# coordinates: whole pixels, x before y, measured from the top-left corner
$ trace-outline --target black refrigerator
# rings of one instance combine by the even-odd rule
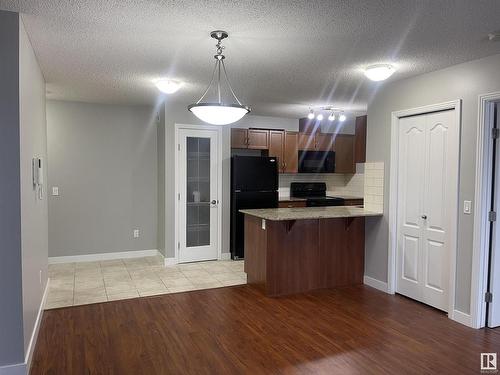
[[[238,211],[242,209],[273,208],[278,208],[278,163],[276,157],[236,156],[231,157],[231,228],[230,245],[231,257],[236,260],[244,258],[244,215]]]

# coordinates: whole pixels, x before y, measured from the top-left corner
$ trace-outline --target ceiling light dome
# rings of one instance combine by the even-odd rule
[[[228,78],[224,62],[225,57],[222,53],[224,48],[221,44],[222,40],[228,37],[228,33],[224,31],[212,31],[210,36],[218,41],[216,45],[217,52],[214,57],[216,61],[211,80],[208,87],[197,102],[188,106],[188,110],[201,120],[210,124],[219,125],[225,125],[233,123],[239,120],[245,115],[250,112],[250,108],[242,104],[235,94],[232,88]],[[236,102],[232,104],[227,104],[222,101],[221,86],[221,74],[223,73],[229,90]],[[211,102],[201,102],[210,90],[216,79],[215,87],[217,95],[217,101]]]
[[[373,81],[382,81],[388,79],[396,70],[396,69],[393,65],[387,64],[377,64],[367,67],[364,71],[364,73],[367,78]]]
[[[182,85],[182,83],[174,80],[166,79],[159,79],[153,82],[155,83],[155,84],[158,89],[162,92],[166,94],[172,94],[178,91]]]

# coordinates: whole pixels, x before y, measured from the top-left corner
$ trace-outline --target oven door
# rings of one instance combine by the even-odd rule
[[[335,173],[335,152],[331,151],[311,151],[299,150],[298,159],[299,164],[298,171],[300,173]]]

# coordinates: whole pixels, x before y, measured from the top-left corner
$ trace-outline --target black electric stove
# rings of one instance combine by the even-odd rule
[[[306,204],[308,207],[323,206],[343,206],[345,203],[343,198],[326,196],[326,184],[322,182],[310,182],[306,183],[300,182],[293,182],[290,186],[290,196],[297,198],[302,198],[306,199]]]

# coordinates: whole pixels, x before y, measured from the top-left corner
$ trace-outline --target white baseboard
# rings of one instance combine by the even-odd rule
[[[119,259],[128,258],[132,258],[152,256],[162,255],[159,251],[155,249],[149,250],[141,250],[120,252],[102,253],[70,256],[48,257],[48,264],[67,263],[87,262],[94,261],[99,261]]]
[[[221,253],[220,261],[221,260],[230,260],[231,258],[231,254],[229,253]]]
[[[170,266],[178,264],[177,259],[175,257],[169,258],[165,257],[164,260],[164,265],[166,266]]]
[[[387,282],[384,282],[377,279],[372,278],[368,276],[364,276],[364,284],[374,288],[382,291],[388,293],[388,286]]]
[[[25,363],[19,363],[19,364],[3,366],[0,367],[0,375],[27,375],[27,368]]]
[[[453,310],[451,316],[449,316],[450,318],[451,319],[457,322],[472,328],[477,328],[475,327],[474,326],[472,316],[469,314],[467,314],[457,310]]]
[[[26,353],[25,358],[25,362],[17,364],[0,367],[0,375],[24,375],[28,374],[31,364],[33,354],[36,344],[41,323],[43,313],[47,297],[49,288],[50,279],[48,279],[45,288],[39,308],[33,331],[30,340]]]
[[[29,371],[31,364],[33,354],[36,344],[41,323],[41,321],[47,298],[49,289],[50,278],[48,278],[39,308],[37,316],[32,334],[27,350],[25,358],[26,369]]]

